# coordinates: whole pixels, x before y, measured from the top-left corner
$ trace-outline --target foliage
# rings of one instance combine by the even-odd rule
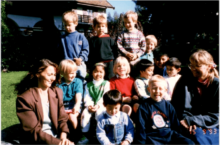
[[[166,46],[170,52],[170,56],[174,56],[179,58],[182,62],[184,64],[188,63],[188,59],[192,52],[200,48],[204,49],[208,51],[212,54],[214,58],[216,63],[218,63],[218,59],[219,31],[218,29],[219,25],[219,19],[218,12],[219,14],[218,6],[218,1],[207,2],[209,1],[196,1],[192,2],[176,1],[142,1],[138,0],[133,2],[137,3],[136,4],[136,11],[139,15],[138,19],[142,23],[144,30],[144,35],[153,34],[158,38],[160,46]]]
[[[28,73],[24,71],[20,72],[17,72],[1,73],[1,110],[1,128],[2,130],[15,124],[19,123],[19,121],[16,114],[16,99],[17,95],[15,94],[14,89],[15,88],[14,84],[18,83],[24,76],[24,75]]]

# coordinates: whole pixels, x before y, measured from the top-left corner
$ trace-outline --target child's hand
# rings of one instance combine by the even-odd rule
[[[79,105],[75,105],[73,109],[72,110],[72,114],[74,114],[79,113],[80,107]]]
[[[186,120],[185,119],[180,121],[181,125],[187,129],[189,129],[189,126]]]
[[[129,145],[129,141],[125,140],[121,142],[121,145]]]
[[[99,109],[99,105],[94,105],[96,106],[92,107],[91,112],[95,112]]]
[[[139,100],[138,96],[137,95],[133,95],[132,99],[135,100]]]
[[[125,103],[131,103],[131,98],[129,97],[123,97],[123,100],[121,100]]]
[[[88,110],[91,114],[93,106],[89,105],[91,106],[88,106]]]
[[[77,66],[80,66],[82,61],[82,59],[80,58],[74,58],[74,60]]]

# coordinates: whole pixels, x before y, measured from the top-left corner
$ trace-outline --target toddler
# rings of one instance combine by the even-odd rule
[[[121,56],[119,56],[115,61],[113,69],[113,72],[117,75],[115,76],[109,80],[110,84],[110,90],[116,89],[120,91],[122,95],[122,103],[123,101],[122,111],[127,113],[130,116],[132,112],[133,101],[134,101],[138,100],[138,96],[136,94],[134,87],[134,80],[133,78],[129,76],[130,70],[130,66],[128,61],[125,57]]]
[[[98,117],[105,109],[105,108],[103,105],[103,94],[109,90],[110,90],[110,85],[108,81],[104,80],[105,72],[105,67],[104,63],[96,63],[94,66],[92,71],[93,81],[88,83],[87,84],[85,88],[84,98],[85,108],[83,112],[82,113],[81,120],[82,132],[88,132],[90,125],[90,120],[92,113],[95,113],[96,117],[96,121]]]
[[[173,57],[172,57],[165,63],[166,69],[166,71],[168,75],[164,77],[167,81],[168,85],[168,88],[167,93],[168,93],[171,98],[172,96],[172,95],[175,85],[181,76],[182,75],[178,74],[181,70],[181,62],[177,59],[179,58]]]
[[[161,76],[159,75],[154,75],[149,81],[149,85],[148,90],[150,93],[150,98],[148,98],[141,104],[140,105],[137,113],[138,123],[136,123],[136,135],[137,143],[142,144],[194,144],[194,142],[187,138],[183,136],[179,133],[180,124],[176,114],[175,111],[174,107],[167,101],[163,99],[163,97],[167,90],[167,83],[165,79]]]
[[[62,19],[65,26],[66,32],[65,34],[61,36],[61,42],[63,47],[64,57],[65,59],[69,59],[74,60],[76,64],[78,67],[77,73],[77,77],[81,78],[83,81],[86,76],[87,72],[86,69],[86,65],[85,63],[88,59],[89,49],[89,45],[87,40],[85,36],[82,34],[76,31],[76,27],[78,24],[78,16],[76,12],[72,11],[68,11],[64,13],[63,12],[63,17]]]
[[[97,138],[99,142],[103,145],[113,145],[117,144],[126,145],[130,144],[133,142],[134,134],[134,127],[130,118],[126,113],[120,111],[120,108],[122,104],[122,98],[121,93],[117,90],[111,90],[107,92],[106,92],[103,97],[104,105],[106,107],[106,111],[102,114],[100,116],[98,120],[96,132]]]
[[[125,13],[124,18],[124,23],[126,30],[121,32],[122,33],[118,36],[117,43],[119,51],[122,55],[127,57],[129,61],[130,62],[134,61],[142,55],[144,54],[146,48],[145,47],[146,45],[145,38],[142,32],[136,29],[135,26],[138,20],[138,14],[132,11],[129,11]],[[131,64],[133,64],[132,62]]]
[[[117,50],[114,39],[112,39],[108,34],[104,34],[107,29],[107,20],[105,16],[103,15],[99,15],[93,19],[93,29],[97,32],[97,36],[92,37],[89,41],[90,50],[89,59],[89,64],[90,66],[94,66],[95,63],[102,62],[106,65],[105,70],[106,70],[105,79],[109,80],[110,78],[114,76],[113,69],[113,61],[115,58],[116,52]]]
[[[76,79],[77,66],[74,61],[73,61],[69,59],[66,59],[61,61],[59,66],[60,74],[64,76],[61,79],[61,83],[57,85],[58,87],[62,89],[63,93],[63,102],[65,109],[66,112],[69,116],[69,120],[73,126],[74,129],[76,129],[78,124],[77,118],[81,112],[82,99],[83,89],[83,84],[81,79],[77,78]]]
[[[154,63],[155,65],[154,74],[158,74],[163,76],[167,76],[166,67],[164,64],[169,60],[169,56],[167,52],[164,50],[160,49],[156,49],[154,52]],[[164,47],[163,49],[165,49]]]

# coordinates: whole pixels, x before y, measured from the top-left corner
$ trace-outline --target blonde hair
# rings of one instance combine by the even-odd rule
[[[149,87],[153,82],[162,82],[166,90],[168,86],[167,83],[167,82],[163,76],[157,74],[153,76],[152,76],[149,81],[148,83]]]
[[[72,71],[78,68],[77,67],[77,66],[75,62],[70,59],[64,59],[66,60],[62,60],[59,65],[60,74],[63,75]]]
[[[204,64],[211,65],[211,67],[208,73],[208,77],[210,80],[210,82],[212,82],[214,78],[215,77],[219,78],[218,72],[215,67],[217,66],[215,64],[213,58],[211,54],[205,50],[201,49],[198,50],[191,55],[189,59],[191,63],[192,62],[199,64]]]
[[[157,45],[157,41],[158,42],[155,36],[153,35],[147,35],[145,39],[146,39],[147,42],[148,40],[153,42],[156,48]]]
[[[127,74],[131,73],[130,72],[130,65],[127,59],[128,58],[122,57],[124,56],[121,56],[117,57],[117,58],[114,63],[113,70],[114,74],[117,74],[117,66],[121,64],[125,64],[127,68]]]
[[[94,27],[98,24],[105,24],[107,28],[107,18],[102,14],[99,15],[97,15],[93,20],[93,27]]]
[[[127,11],[124,16],[124,20],[125,19],[131,18],[133,21],[133,22],[137,23],[138,19],[138,16],[136,12],[131,11]]]
[[[63,13],[62,21],[65,23],[66,22],[72,22],[77,25],[78,23],[78,14],[74,11],[67,11]]]

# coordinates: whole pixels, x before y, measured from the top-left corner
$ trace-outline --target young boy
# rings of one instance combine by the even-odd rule
[[[62,89],[63,93],[63,102],[66,113],[69,115],[69,120],[73,126],[74,129],[76,129],[78,124],[77,118],[81,112],[82,99],[83,87],[82,79],[76,78],[77,66],[74,61],[70,60],[71,59],[67,59],[61,61],[59,66],[60,74],[64,76],[61,79],[61,83],[57,85],[58,87]]]
[[[93,65],[99,62],[103,62],[105,65],[105,73],[106,71],[105,79],[108,80],[114,76],[113,69],[113,61],[115,58],[117,50],[116,48],[115,41],[107,34],[105,34],[105,30],[107,30],[107,20],[105,16],[103,15],[99,15],[93,19],[93,29],[97,32],[97,36],[92,37],[89,41],[90,50],[89,59],[89,66],[95,66]]]
[[[155,36],[153,35],[147,35],[146,38],[146,49],[145,54],[144,54],[139,58],[134,61],[132,61],[132,65],[134,65],[138,63],[141,59],[146,59],[152,62],[153,64],[154,62],[154,58],[153,51],[157,45],[157,40]]]
[[[127,145],[132,143],[133,142],[134,132],[134,127],[132,122],[128,115],[125,113],[120,111],[121,106],[122,104],[122,100],[121,93],[117,90],[111,90],[107,92],[106,92],[103,97],[104,105],[106,108],[106,112],[105,112],[99,117],[97,125],[96,133],[98,141],[103,145],[111,145],[116,144]]]
[[[166,73],[167,71],[168,76],[163,77],[167,80],[168,84],[168,89],[167,93],[171,96],[169,97],[172,97],[173,90],[177,81],[178,81],[181,76],[182,75],[178,74],[181,70],[181,62],[177,59],[179,58],[173,57],[172,57],[165,63],[166,69]]]
[[[160,49],[162,48],[158,49],[157,48],[154,52],[154,63],[155,65],[154,74],[158,74],[163,76],[167,76],[166,70],[166,66],[164,64],[169,60],[169,56],[168,53],[163,49],[167,49],[165,48]]]
[[[149,85],[148,90],[150,93],[150,98],[147,99],[141,104],[140,105],[137,113],[138,123],[136,123],[136,137],[137,143],[142,144],[194,144],[194,142],[187,138],[183,136],[179,133],[180,124],[174,109],[172,105],[167,101],[163,99],[165,92],[166,94],[167,88],[167,83],[165,79],[161,76],[159,75],[154,75],[149,81]]]
[[[85,63],[88,59],[89,49],[89,45],[87,40],[85,36],[82,34],[76,31],[76,27],[78,24],[78,16],[76,12],[72,11],[68,11],[63,13],[63,17],[62,19],[65,26],[66,32],[65,34],[61,36],[61,41],[63,48],[64,55],[64,59],[69,59],[74,60],[76,64],[78,67],[77,73],[77,77],[81,78],[83,80],[86,76],[87,72]]]
[[[117,43],[120,54],[126,56],[131,64],[131,65],[133,64],[132,61],[134,61],[142,55],[144,54],[146,48],[145,47],[146,45],[145,38],[142,32],[136,29],[135,26],[138,20],[138,14],[132,11],[129,11],[125,13],[124,18],[124,23],[126,30],[127,31],[122,31],[120,35],[118,36]]]

